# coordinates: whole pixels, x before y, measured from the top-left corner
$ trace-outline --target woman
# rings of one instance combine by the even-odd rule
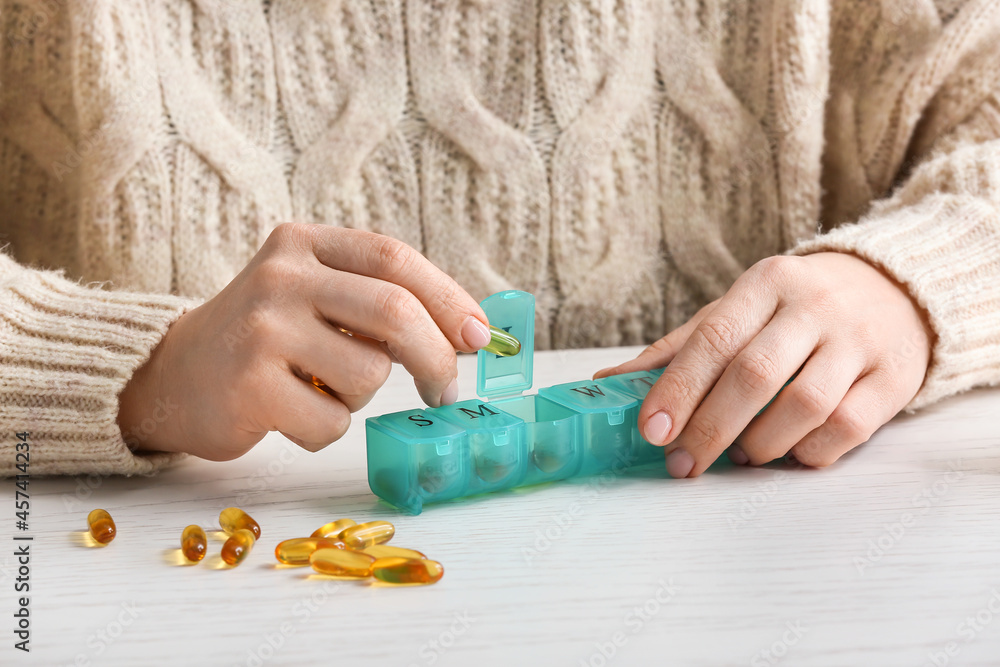
[[[539,296],[539,347],[653,343],[640,357],[601,374],[670,365],[643,405],[639,425],[648,440],[665,446],[668,471],[675,477],[699,476],[727,447],[734,462],[759,464],[790,453],[807,465],[828,465],[898,413],[1000,378],[1000,101],[1000,12],[986,0],[793,0],[786,2],[571,0],[203,3],[134,0],[128,2],[5,4],[0,81],[0,203],[8,256],[0,259],[1,424],[32,433],[34,473],[132,473],[153,471],[179,451],[217,460],[237,457],[273,429],[313,451],[340,437],[397,360],[412,373],[423,398],[432,407],[457,398],[455,353],[484,345],[486,321],[475,300],[513,286]],[[6,474],[13,474],[13,442],[0,443]],[[770,409],[754,421],[754,414],[794,375]],[[332,396],[315,390],[313,375],[332,389]]]

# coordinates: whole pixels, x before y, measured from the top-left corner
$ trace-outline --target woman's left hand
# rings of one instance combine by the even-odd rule
[[[647,396],[639,414],[639,428],[649,442],[665,446],[667,471],[674,477],[696,477],[706,470],[727,447],[734,463],[760,465],[788,454],[808,466],[827,466],[867,439],[906,405],[920,388],[929,362],[931,330],[906,289],[867,262],[852,255],[828,252],[799,257],[777,256],[760,261],[743,274],[723,297],[705,306],[693,318],[642,352],[636,359],[598,373],[595,377],[668,366]],[[755,415],[780,391],[775,401],[759,416]]]

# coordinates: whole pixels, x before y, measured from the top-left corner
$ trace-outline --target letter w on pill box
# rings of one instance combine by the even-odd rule
[[[647,443],[637,429],[638,406],[663,370],[644,371],[541,388],[537,394],[522,395],[533,383],[535,300],[530,293],[512,290],[491,295],[481,303],[490,323],[521,340],[521,352],[505,358],[485,351],[478,351],[477,398],[438,408],[422,408],[370,418],[366,422],[369,484],[375,494],[396,507],[412,513],[421,513],[424,504],[624,468],[663,459],[662,450]]]

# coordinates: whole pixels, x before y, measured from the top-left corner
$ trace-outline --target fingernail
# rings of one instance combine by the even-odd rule
[[[668,473],[674,478],[684,478],[688,476],[693,468],[695,463],[694,459],[686,450],[680,449],[676,449],[666,456],[666,465]]]
[[[462,327],[461,333],[464,340],[468,346],[476,350],[480,349],[489,343],[491,339],[491,335],[487,326],[474,316],[468,316]]]
[[[728,448],[728,457],[734,464],[742,466],[749,464],[749,458],[742,448],[739,445],[735,444]]]
[[[653,416],[648,419],[644,428],[644,434],[647,441],[654,445],[661,445],[669,433],[672,423],[670,416],[665,411],[658,411]]]
[[[442,393],[440,401],[440,405],[450,405],[456,402],[458,395],[458,387],[457,378],[454,378]]]
[[[606,376],[610,374],[610,371],[614,370],[615,367],[608,367],[598,371],[593,375],[593,379],[598,379]]]

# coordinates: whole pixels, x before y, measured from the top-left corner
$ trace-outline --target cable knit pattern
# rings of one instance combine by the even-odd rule
[[[137,0],[109,3],[84,3],[72,14],[70,43],[77,127],[82,158],[78,167],[56,163],[56,170],[69,170],[70,186],[79,196],[78,264],[82,277],[99,280],[108,271],[120,285],[152,291],[169,292],[172,287],[172,264],[169,175],[162,148],[162,104],[156,76],[156,58],[149,46],[153,37],[143,2]]]
[[[295,220],[364,229],[393,236],[422,250],[422,240],[418,219],[418,185],[416,168],[399,126],[403,116],[407,93],[405,43],[400,0],[365,2],[338,1],[325,3],[275,2],[271,9],[280,86],[294,143],[303,149],[294,167],[291,185]]]
[[[445,271],[462,278],[462,283],[477,300],[504,289],[522,289],[539,294],[538,345],[547,348],[552,297],[544,288],[548,265],[550,195],[543,186],[547,173],[538,152],[524,132],[530,126],[535,79],[536,3],[530,0],[494,3],[475,0],[411,0],[406,7],[411,80],[417,104],[429,125],[419,144],[422,181],[422,218],[427,256]]]
[[[61,56],[69,43],[70,19],[66,13],[49,15],[42,32],[32,28],[38,20],[37,6],[10,3],[0,11],[0,29],[9,39],[0,40],[0,146],[0,214],[4,241],[15,240],[20,261],[53,267],[62,267],[78,275],[75,200],[68,195],[64,174],[56,174],[57,164],[79,166],[80,155],[73,147],[72,135],[75,127],[71,58]]]
[[[220,2],[213,0],[0,0],[0,240],[17,263],[0,257],[0,368],[7,398],[0,408],[0,427],[36,429],[41,471],[150,471],[166,458],[131,456],[117,432],[115,396],[176,316],[192,303],[159,294],[211,297],[244,266],[276,223],[289,219],[373,230],[406,240],[456,278],[477,298],[512,287],[538,295],[537,347],[649,343],[722,293],[751,264],[776,252],[855,252],[895,276],[927,311],[935,333],[931,370],[912,408],[1000,377],[998,142],[1000,138],[1000,14],[995,0],[371,0]],[[63,269],[70,278],[113,282],[100,288],[75,285],[41,268]],[[55,397],[43,387],[71,387]]]
[[[173,146],[175,219],[173,239],[177,289],[182,293],[209,297],[220,290],[247,263],[276,224],[291,219],[290,198],[281,163],[271,152],[277,108],[277,88],[269,29],[262,8],[251,3],[200,0],[190,3],[153,0],[158,60],[167,113],[179,136]]]
[[[661,237],[655,222],[657,216],[654,125],[652,104],[654,89],[654,25],[648,20],[655,4],[650,0],[602,1],[550,0],[544,4],[541,23],[546,93],[561,133],[552,158],[552,247],[563,299],[554,330],[554,345],[561,348],[592,344],[615,345],[639,343],[654,338],[663,328],[663,264],[659,252]]]

